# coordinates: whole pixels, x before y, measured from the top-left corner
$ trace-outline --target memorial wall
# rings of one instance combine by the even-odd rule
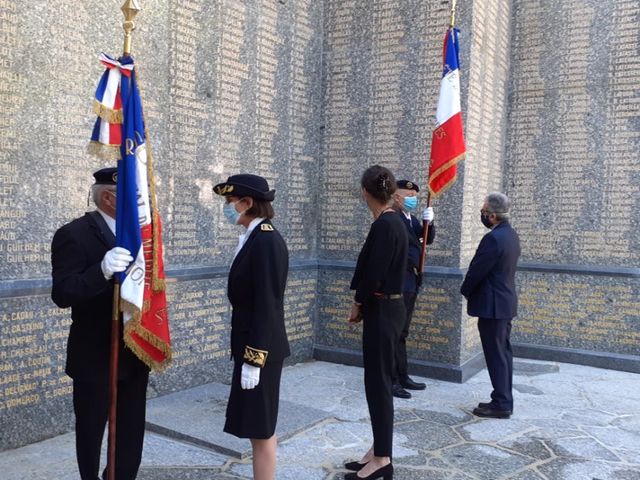
[[[213,381],[228,382],[230,307],[226,298],[226,274],[241,230],[224,222],[221,200],[211,187],[233,173],[250,172],[265,176],[276,190],[274,223],[286,239],[291,257],[285,312],[293,363],[314,358],[356,364],[360,362],[361,327],[346,322],[352,296],[348,288],[356,258],[373,219],[360,196],[359,179],[365,168],[378,162],[424,187],[440,79],[442,42],[449,19],[450,2],[419,0],[143,0],[133,44],[154,156],[164,234],[174,358],[171,368],[150,378],[150,397]],[[513,223],[521,237],[523,254],[519,271],[520,315],[514,323],[514,347],[520,355],[640,371],[640,238],[639,234],[640,185],[640,5],[634,0],[459,0],[457,22],[461,32],[462,103],[468,151],[453,188],[433,201],[437,238],[428,251],[425,281],[416,308],[409,341],[410,367],[415,373],[461,382],[484,366],[476,326],[457,290],[484,230],[478,212],[487,191],[502,189],[513,199]],[[92,100],[102,69],[97,57],[101,51],[116,55],[121,48],[121,0],[76,2],[0,0],[0,265],[0,451],[67,431],[72,427],[71,380],[63,373],[71,311],[58,309],[50,299],[50,243],[56,228],[86,212],[92,171],[107,165],[85,151],[93,123]]]
[[[513,202],[513,224],[520,234],[523,252],[518,277],[521,305],[519,319],[514,328],[515,352],[539,358],[552,358],[638,372],[640,349],[640,189],[640,60],[637,54],[640,46],[640,4],[636,1],[595,2],[583,0],[567,0],[562,2],[515,0],[513,4],[514,22],[512,41],[509,114],[504,181],[505,190]]]

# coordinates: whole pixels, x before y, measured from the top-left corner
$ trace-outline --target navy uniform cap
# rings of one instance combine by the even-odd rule
[[[397,188],[401,189],[412,190],[419,192],[419,188],[415,183],[408,180],[398,180],[397,183]]]
[[[117,179],[117,168],[109,167],[108,168],[104,168],[97,171],[93,173],[95,180],[96,185],[102,184],[107,185],[116,185]]]
[[[213,190],[216,194],[224,196],[251,197],[257,200],[269,201],[273,201],[275,196],[275,190],[270,190],[266,179],[258,175],[246,174],[230,175],[226,181],[215,186]]]

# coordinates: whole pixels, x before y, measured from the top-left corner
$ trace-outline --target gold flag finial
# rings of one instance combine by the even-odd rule
[[[125,31],[123,54],[125,57],[131,54],[132,33],[135,28],[134,18],[141,9],[138,0],[125,0],[125,2],[121,8],[125,18],[123,25],[124,33]]]

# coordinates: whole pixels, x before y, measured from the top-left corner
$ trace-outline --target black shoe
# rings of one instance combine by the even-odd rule
[[[390,463],[382,467],[366,477],[359,477],[356,472],[349,473],[345,474],[344,479],[347,480],[373,480],[381,478],[385,480],[393,480],[393,465]]]
[[[401,380],[400,385],[406,389],[413,390],[422,390],[426,389],[426,384],[413,381],[410,377],[406,377],[405,379]]]
[[[479,417],[491,418],[504,419],[509,419],[513,411],[509,410],[500,410],[496,409],[492,406],[485,407],[478,407],[473,410],[473,414]]]
[[[404,389],[401,385],[397,384],[395,384],[392,389],[392,393],[394,397],[405,399],[409,399],[411,398],[411,394]]]
[[[493,407],[493,403],[491,402],[479,402],[478,404],[478,408],[484,408]]]
[[[348,462],[344,464],[344,467],[348,470],[354,471],[358,471],[362,469],[366,464],[367,463],[362,463],[355,461],[351,461],[353,462]]]

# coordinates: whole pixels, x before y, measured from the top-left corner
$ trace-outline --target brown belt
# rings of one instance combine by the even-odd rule
[[[374,296],[379,299],[391,300],[395,299],[399,299],[403,298],[403,294],[389,294],[377,293],[378,292],[374,293]]]

